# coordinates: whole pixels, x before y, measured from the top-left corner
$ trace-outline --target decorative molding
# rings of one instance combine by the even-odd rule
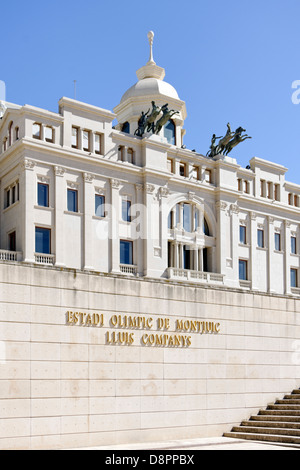
[[[22,168],[22,169],[27,170],[33,170],[34,166],[35,168],[36,163],[33,161],[29,159],[24,159],[22,163],[21,162]]]
[[[54,172],[55,176],[59,176],[62,177],[65,173],[66,170],[62,167],[58,166],[54,166]]]
[[[155,186],[149,183],[146,183],[145,186],[145,190],[148,194],[152,194],[154,192],[155,188]]]
[[[231,214],[239,214],[239,210],[240,210],[239,206],[236,204],[231,204],[230,208],[231,212]]]
[[[136,182],[135,187],[137,191],[142,191],[144,189],[144,185],[139,183],[137,183]]]
[[[83,174],[83,178],[84,182],[88,183],[92,183],[94,179],[94,175],[93,175],[90,173],[84,172]]]
[[[110,179],[111,187],[115,189],[119,189],[121,182],[120,180],[113,178]]]
[[[222,211],[226,211],[227,207],[227,203],[223,201],[218,201],[215,206],[216,206],[217,209]]]
[[[163,197],[168,197],[170,193],[169,188],[165,186],[166,187],[160,187],[159,192],[160,196]]]

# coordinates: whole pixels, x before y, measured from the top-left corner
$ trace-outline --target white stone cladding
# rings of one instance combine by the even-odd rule
[[[218,436],[271,402],[298,387],[300,382],[299,336],[300,332],[299,301],[285,296],[254,293],[225,288],[199,286],[167,280],[126,278],[120,275],[102,275],[63,268],[49,267],[2,261],[0,267],[0,449],[25,449],[68,448],[188,438]],[[190,335],[190,345],[159,346],[144,344],[143,335]],[[174,330],[175,321],[202,322],[214,323],[219,332],[201,333]],[[68,323],[68,312],[96,315],[96,324],[103,315],[103,325]],[[152,329],[147,328],[146,323],[127,328],[115,323],[118,316],[152,319]],[[110,342],[113,334],[134,335],[133,344],[112,344],[106,340],[108,331]],[[169,328],[158,329],[157,319],[169,322]]]

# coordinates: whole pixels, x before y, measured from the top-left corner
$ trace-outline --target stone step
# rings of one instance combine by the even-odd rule
[[[237,439],[242,439],[260,441],[266,441],[275,443],[296,444],[300,449],[300,438],[298,437],[286,436],[273,434],[260,434],[236,432],[229,432],[224,434],[224,437],[229,437]]]
[[[292,404],[296,404],[300,405],[300,397],[299,399],[291,398],[286,398],[286,397],[282,400],[276,400],[275,404],[285,404],[289,405]]]
[[[300,423],[300,415],[298,416],[275,415],[274,415],[265,414],[263,415],[251,416],[249,420],[258,422],[260,421],[265,422],[289,422]]]
[[[274,409],[260,410],[259,415],[276,416],[296,416],[300,417],[300,411],[294,410],[293,411],[288,409],[286,410],[276,409],[276,408]]]
[[[299,441],[300,439],[300,430],[289,428],[283,428],[255,427],[249,427],[248,426],[246,430],[244,426],[237,426],[233,427],[232,432],[240,433],[239,432],[245,433],[243,432],[258,434],[284,435],[289,437],[293,436],[299,437]]]
[[[291,405],[286,404],[276,403],[272,405],[268,405],[267,410],[281,410],[296,411],[300,411],[300,403],[299,405],[295,404],[289,404]]]
[[[275,421],[269,421],[263,420],[265,421],[248,420],[250,421],[243,421],[240,426],[251,427],[260,427],[258,428],[264,427],[269,428],[267,427],[274,428],[281,428],[296,429],[300,430],[300,422],[295,422]]]
[[[300,389],[296,389],[292,391],[292,394],[299,394],[300,396]]]

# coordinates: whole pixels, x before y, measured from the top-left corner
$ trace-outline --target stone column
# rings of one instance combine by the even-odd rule
[[[84,203],[83,226],[83,266],[85,270],[94,270],[93,262],[95,254],[93,252],[93,224],[92,218],[95,213],[95,192],[92,183],[94,179],[93,175],[87,173],[83,173],[83,197]]]
[[[64,179],[65,169],[59,166],[54,166],[55,188],[55,198],[54,196],[55,204],[54,218],[55,220],[55,232],[54,236],[55,240],[55,265],[61,267],[65,266],[64,257],[65,252],[64,231],[64,211],[66,208],[66,202],[67,198],[66,191],[66,185]]]
[[[154,252],[154,237],[152,229],[152,215],[153,199],[153,195],[155,188],[155,186],[149,183],[145,183],[144,188],[144,218],[143,216],[145,230],[144,233],[145,238],[144,241],[144,274],[145,276],[149,275],[152,267]]]
[[[291,278],[290,269],[290,263],[291,245],[291,241],[290,224],[291,223],[286,220],[284,222],[284,241],[285,245],[284,256],[284,284],[285,294],[291,294],[291,281],[290,276]]]
[[[35,162],[25,158],[22,164],[22,170],[20,180],[20,194],[21,192],[20,200],[22,207],[22,215],[23,237],[22,244],[23,260],[30,263],[35,261],[35,236],[34,213],[34,206],[36,203],[36,187],[37,183],[34,171]]]
[[[111,194],[110,217],[110,228],[109,230],[111,254],[111,273],[120,273],[120,248],[119,231],[120,209],[120,199],[119,195],[120,181],[111,177],[110,184],[111,182]]]
[[[234,285],[239,286],[239,259],[238,255],[239,235],[239,207],[235,204],[231,204],[230,208],[231,212],[231,232],[230,236],[231,240],[231,247],[232,269],[232,279]]]
[[[257,265],[256,255],[257,251],[257,227],[256,214],[252,211],[250,214],[250,264],[249,268],[250,270],[250,274],[249,272],[251,282],[252,290],[259,290],[259,287],[257,283],[257,269],[259,268]]]
[[[268,292],[270,293],[274,292],[273,285],[273,284],[272,261],[274,252],[274,218],[270,216],[268,216],[268,252],[267,273],[267,278]]]
[[[135,184],[136,194],[136,203],[135,226],[135,244],[134,242],[135,255],[134,259],[136,260],[137,268],[137,272],[143,274],[144,270],[144,230],[143,197],[143,184]]]
[[[217,227],[216,242],[217,240],[217,260],[215,268],[218,273],[225,275],[227,266],[226,261],[227,258],[231,258],[231,253],[226,253],[226,245],[225,241],[228,236],[227,229],[228,229],[227,225],[227,221],[228,221],[226,212],[227,208],[227,204],[223,201],[219,201],[216,205]]]

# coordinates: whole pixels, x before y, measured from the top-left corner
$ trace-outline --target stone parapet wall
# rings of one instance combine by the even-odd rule
[[[108,275],[4,261],[0,263],[0,449],[68,448],[199,437],[219,436],[269,403],[300,386],[300,301],[292,297],[262,294],[163,280]]]

